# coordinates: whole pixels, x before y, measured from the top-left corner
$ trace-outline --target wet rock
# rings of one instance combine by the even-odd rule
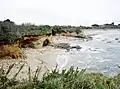
[[[69,50],[70,48],[70,44],[68,43],[58,43],[60,44],[55,44],[54,46],[55,48],[59,48]]]
[[[80,36],[75,36],[73,37],[84,39],[86,39],[86,36],[78,35]]]
[[[89,40],[93,40],[93,37],[89,36],[86,38]]]
[[[74,46],[70,46],[70,44],[68,43],[58,43],[60,44],[56,44],[52,47],[63,49],[67,49],[65,50],[70,51],[70,49],[74,49],[79,50],[83,47],[81,47],[78,45]]]
[[[110,41],[106,42],[109,43],[113,43]]]
[[[78,50],[82,48],[83,47],[81,47],[78,45],[74,46],[72,46],[71,49],[77,49]]]
[[[115,38],[115,40],[119,40],[119,38]]]

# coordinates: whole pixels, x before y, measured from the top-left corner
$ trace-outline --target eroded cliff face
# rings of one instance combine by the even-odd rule
[[[52,36],[51,35],[49,36],[44,35],[42,36],[32,36],[28,35],[30,36],[25,36],[20,39],[17,40],[13,43],[6,43],[8,44],[4,43],[0,44],[0,58],[5,59],[3,58],[8,59],[12,59],[10,58],[14,59],[23,58],[25,54],[22,53],[21,49],[24,48],[22,49],[27,48],[43,48],[41,47],[46,46],[50,44],[51,42],[52,44]]]
[[[15,59],[19,58],[23,58],[23,57],[20,47],[19,49],[19,44],[15,43],[17,44],[13,43],[15,44],[2,44],[0,47],[0,58],[5,58],[10,59],[11,58]]]
[[[48,35],[38,36],[40,35],[37,36],[33,35],[29,36],[31,35],[23,37],[20,41],[20,46],[23,48],[36,48],[46,46],[50,44],[51,42],[52,44],[52,35],[46,36]],[[45,44],[45,45],[44,46],[44,44]]]
[[[41,48],[45,46],[47,46],[53,43],[52,38],[52,36],[41,36],[40,35],[39,40],[32,42],[34,43],[36,48]]]

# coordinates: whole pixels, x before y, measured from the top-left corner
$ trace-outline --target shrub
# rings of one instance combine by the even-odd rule
[[[120,75],[118,75],[114,77],[109,77],[99,73],[86,73],[84,68],[80,71],[77,67],[76,71],[72,66],[69,70],[62,70],[61,74],[57,69],[57,68],[53,70],[52,71],[51,73],[47,72],[49,73],[44,74],[43,79],[41,80],[38,79],[38,75],[41,69],[41,67],[37,69],[34,76],[32,77],[30,73],[31,70],[29,66],[28,71],[28,73],[29,79],[24,81],[18,81],[14,78],[12,79],[8,79],[7,76],[9,72],[10,72],[14,65],[14,64],[10,66],[6,73],[4,73],[4,70],[0,69],[0,87],[1,85],[0,89],[119,89],[120,87]],[[24,64],[20,67],[19,71],[15,74],[17,76],[22,69],[24,65]]]
[[[18,26],[13,23],[15,22],[11,22],[11,21],[7,19],[7,20],[0,22],[0,41],[5,41],[11,43],[15,41],[17,39],[21,37],[20,33],[19,32],[19,28],[17,27]]]
[[[43,46],[46,46],[50,44],[50,41],[47,39],[46,38],[43,42]]]
[[[20,38],[25,36],[26,35],[43,35],[52,33],[51,26],[47,25],[45,25],[37,26],[29,23],[27,24],[17,25],[13,22],[8,19],[4,21],[0,21],[0,42],[5,42],[12,43],[16,40]]]

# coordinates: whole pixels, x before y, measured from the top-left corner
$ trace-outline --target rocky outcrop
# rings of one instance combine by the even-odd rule
[[[110,41],[106,42],[109,43],[113,43]]]
[[[48,46],[50,43],[51,42],[47,39],[46,38],[43,42],[43,47],[46,46]]]
[[[39,38],[39,40],[32,42],[34,43],[36,48],[42,48],[42,47],[50,45],[52,42],[52,37],[50,36],[43,36]]]
[[[115,38],[115,40],[119,40],[119,38]]]
[[[60,43],[52,45],[53,47],[63,49],[67,49],[65,50],[70,51],[70,49],[74,49],[79,50],[83,47],[81,47],[78,45],[74,46],[70,46],[70,44],[68,43]]]
[[[93,39],[93,37],[89,36],[81,35],[77,35],[79,36],[74,36],[74,37],[82,39],[85,41],[88,41]]]
[[[79,50],[83,47],[81,47],[78,45],[74,46],[71,46],[71,49],[75,49]]]
[[[70,49],[70,44],[68,43],[57,43],[59,44],[54,44],[53,47],[62,49],[66,49],[68,52]]]

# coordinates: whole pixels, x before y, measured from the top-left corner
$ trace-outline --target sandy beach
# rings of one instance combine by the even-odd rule
[[[101,71],[101,73],[108,73],[110,72],[105,69],[99,69],[98,66],[100,66],[100,63],[107,63],[111,61],[112,60],[108,58],[104,60],[103,58],[100,59],[99,55],[94,57],[94,56],[91,55],[96,55],[105,51],[103,48],[96,47],[98,46],[93,46],[95,42],[101,42],[98,40],[101,40],[106,39],[102,36],[107,33],[108,33],[108,31],[100,30],[92,31],[94,30],[86,30],[83,32],[87,35],[89,35],[93,36],[93,41],[90,41],[86,42],[77,38],[72,37],[58,36],[53,36],[52,39],[53,43],[68,43],[71,45],[79,45],[83,48],[82,49],[78,51],[75,49],[71,49],[70,52],[67,52],[65,49],[55,48],[51,46],[43,47],[44,48],[39,47],[36,49],[29,48],[23,49],[23,51],[26,56],[26,58],[25,59],[7,60],[2,60],[0,61],[0,65],[4,65],[2,66],[6,69],[8,69],[9,65],[10,65],[13,63],[15,63],[15,66],[10,73],[8,77],[12,77],[17,71],[22,64],[25,63],[25,65],[22,70],[18,76],[18,79],[23,79],[27,78],[28,74],[28,67],[30,66],[33,73],[34,75],[35,70],[39,67],[41,67],[40,77],[44,74],[46,70],[50,70],[54,68],[55,68],[56,64],[60,70],[64,68],[68,68],[71,66],[79,67],[80,69],[85,68],[93,72],[97,72]],[[114,31],[109,31],[109,33],[113,33],[113,32],[117,33]],[[94,58],[96,58],[96,61],[94,61]],[[120,31],[115,30],[118,32]],[[111,69],[114,70],[114,69],[115,68]],[[108,38],[107,40],[109,40]],[[101,66],[100,68],[102,68]],[[114,76],[114,73],[113,74]]]
[[[3,58],[0,62],[1,67],[2,66],[2,64],[4,69],[8,69],[11,64],[15,63],[15,66],[9,74],[8,78],[9,76],[11,79],[16,72],[17,74],[17,72],[21,65],[25,63],[25,65],[22,70],[19,74],[17,78],[21,80],[22,79],[24,79],[28,77],[28,67],[30,67],[32,72],[33,72],[34,75],[34,71],[35,72],[37,68],[42,66],[40,74],[41,75],[47,71],[45,70],[50,70],[56,67],[56,65],[60,66],[63,62],[64,64],[64,58],[63,60],[61,59],[59,55],[64,56],[62,55],[66,54],[66,50],[64,49],[58,49],[51,46],[43,47],[42,48],[38,45],[37,49],[27,48],[22,49],[22,50],[26,57],[25,59],[9,59],[11,60],[4,59]],[[71,37],[57,36],[56,36],[52,37],[53,44],[54,43],[70,43],[70,41],[75,40],[79,40],[79,39]],[[56,58],[58,60],[59,64],[56,62]],[[38,41],[41,42],[41,41],[42,40]],[[59,60],[60,58],[61,60]]]

